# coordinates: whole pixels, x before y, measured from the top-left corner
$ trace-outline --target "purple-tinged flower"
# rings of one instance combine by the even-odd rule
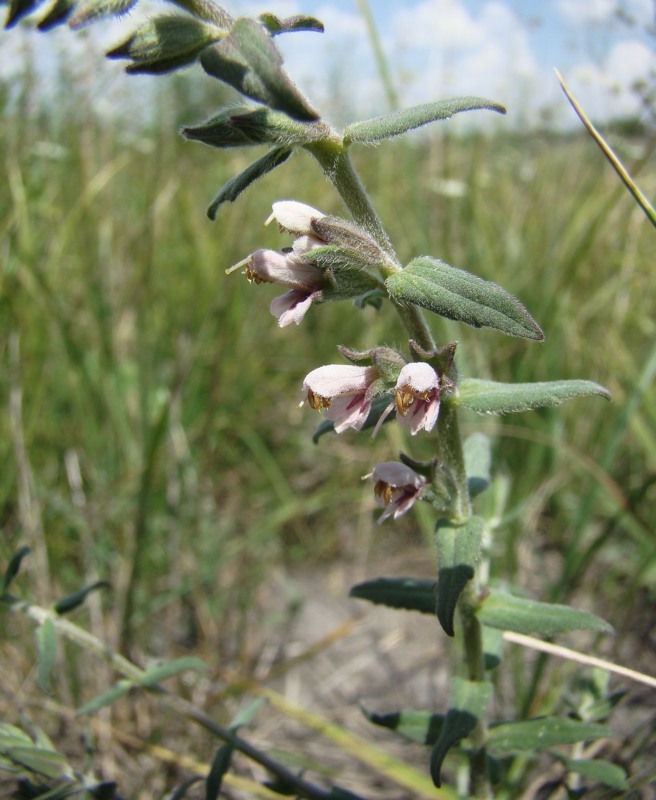
[[[429,364],[422,362],[413,362],[405,365],[400,372],[397,380],[395,392],[395,400],[398,421],[408,426],[412,435],[416,435],[421,430],[431,431],[435,425],[438,417],[440,404],[440,380],[436,372]]]
[[[325,216],[323,213],[306,204],[296,201],[287,200],[273,203],[272,208],[272,213],[267,222],[267,224],[274,219],[282,230],[298,236],[303,235],[313,235],[312,222]]]
[[[302,389],[306,392],[308,402],[311,407],[318,410],[325,409],[327,418],[333,421],[335,432],[340,433],[348,428],[359,430],[363,427],[371,407],[373,386],[379,375],[377,368],[352,365],[326,365],[311,371],[304,380]]]
[[[371,474],[374,485],[374,492],[377,504],[385,509],[378,520],[379,525],[391,516],[396,519],[406,513],[421,496],[426,479],[404,464],[399,462],[384,462],[376,466]]]
[[[285,327],[293,322],[298,325],[311,305],[321,297],[321,290],[325,284],[325,278],[322,271],[305,261],[294,253],[281,253],[271,250],[258,250],[250,256],[246,264],[245,273],[248,280],[255,283],[267,282],[287,286],[291,290],[271,301],[270,311],[278,319],[279,327]]]

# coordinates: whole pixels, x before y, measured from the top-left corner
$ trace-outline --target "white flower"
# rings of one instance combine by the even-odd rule
[[[426,479],[404,464],[399,462],[384,462],[376,466],[371,474],[374,485],[374,492],[377,504],[385,509],[378,521],[379,525],[391,516],[396,519],[406,513],[421,496]]]
[[[273,203],[272,208],[272,214],[267,221],[267,225],[274,218],[282,230],[297,236],[306,235],[314,235],[311,224],[313,220],[320,219],[325,216],[323,213],[306,204],[296,201],[287,200]]]
[[[352,365],[326,365],[311,371],[304,380],[303,385],[310,406],[315,409],[326,409],[326,417],[333,421],[335,432],[340,433],[348,428],[360,430],[364,424],[371,408],[373,383],[379,378],[377,368]]]
[[[412,362],[404,366],[401,370],[398,377],[395,390],[395,400],[398,421],[408,426],[412,435],[416,434],[421,430],[431,431],[435,425],[438,417],[440,404],[440,380],[436,372],[429,364],[421,362]]]

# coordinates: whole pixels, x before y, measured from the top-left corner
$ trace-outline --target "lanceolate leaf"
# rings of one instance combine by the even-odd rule
[[[240,194],[254,182],[286,161],[291,154],[292,149],[284,147],[277,147],[270,150],[263,156],[254,162],[241,173],[233,178],[224,185],[212,202],[207,212],[209,218],[214,220],[220,206],[226,202],[234,202]]]
[[[157,16],[145,22],[124,42],[106,53],[109,58],[127,58],[133,61],[125,70],[131,73],[163,73],[186,66],[195,61],[200,52],[225,35],[223,30],[214,24],[181,14],[170,14]]]
[[[137,0],[81,0],[81,2],[76,4],[76,9],[74,14],[71,18],[69,24],[73,29],[77,29],[101,19],[113,16],[118,16],[127,12],[136,4]]]
[[[496,414],[525,411],[541,407],[556,406],[568,399],[593,395],[598,395],[610,401],[610,393],[602,386],[591,381],[581,380],[564,380],[549,382],[523,383],[505,383],[476,379],[464,379],[460,382],[458,395],[452,400],[457,404],[481,413]]]
[[[101,580],[93,583],[83,588],[60,599],[54,605],[52,610],[61,615],[69,612],[80,606],[86,599],[89,594],[103,588],[111,588],[111,584],[107,581]]]
[[[545,717],[523,721],[503,723],[491,727],[488,736],[488,746],[491,753],[502,756],[522,752],[543,750],[558,745],[572,744],[581,741],[605,738],[612,735],[612,731],[605,726],[567,718]]]
[[[409,739],[425,745],[434,745],[440,737],[444,724],[444,715],[436,714],[426,711],[409,710],[379,715],[363,709],[363,712],[369,721],[376,725],[390,729]]]
[[[519,301],[496,284],[466,271],[452,267],[430,256],[422,256],[410,262],[404,269],[388,278],[385,283],[392,298],[401,304],[414,304],[447,318],[466,323],[475,327],[491,327],[509,335],[541,341],[545,336],[533,318]]]
[[[324,25],[318,20],[312,17],[304,15],[296,15],[282,19],[271,13],[262,13],[259,18],[272,37],[287,32],[302,31],[315,32],[324,33]]]
[[[199,671],[203,671],[207,669],[206,665],[200,658],[189,656],[154,665],[148,668],[139,682],[142,686],[151,687],[166,679],[191,669]]]
[[[18,573],[23,560],[31,551],[29,547],[25,546],[17,551],[12,557],[3,576],[0,586],[0,596],[5,595],[10,587],[11,583]]]
[[[490,439],[484,434],[477,432],[465,439],[463,450],[469,493],[472,498],[476,496],[488,488],[491,480],[491,466],[492,460]]]
[[[485,715],[492,692],[492,684],[485,682],[473,682],[457,677],[452,680],[450,695],[449,708],[445,718],[439,738],[432,752],[430,766],[431,776],[436,786],[441,787],[441,770],[444,759],[450,748],[469,735],[474,729],[478,721]]]
[[[196,140],[215,147],[224,148],[239,147],[266,144],[275,144],[287,146],[300,145],[326,134],[319,125],[296,122],[285,114],[264,108],[245,107],[241,108],[230,107],[222,110],[216,115],[200,125],[183,128],[182,133],[186,138]]]
[[[92,699],[76,710],[76,714],[79,716],[93,713],[100,709],[113,703],[128,693],[133,688],[133,684],[129,680],[121,679],[111,688]]]
[[[18,21],[33,11],[43,0],[10,0],[9,5],[9,10],[5,26],[8,29],[16,25]]]
[[[219,748],[213,760],[209,775],[206,781],[206,800],[216,800],[219,796],[224,775],[230,767],[234,747],[230,744],[226,744]]]
[[[620,766],[598,759],[566,759],[565,763],[569,771],[583,776],[622,792],[628,791],[630,787],[626,777],[626,772]]]
[[[367,600],[390,607],[418,611],[422,613],[434,614],[436,601],[434,581],[401,577],[397,578],[380,578],[364,582],[351,588],[349,596]]]
[[[445,632],[450,636],[454,636],[454,618],[457,602],[468,581],[473,577],[479,560],[484,523],[481,517],[471,517],[463,525],[454,525],[445,520],[439,520],[436,526],[436,539],[438,566],[438,575],[436,605],[437,617]]]
[[[384,139],[400,135],[408,131],[438,120],[448,119],[455,114],[465,111],[485,109],[505,114],[505,108],[499,104],[484,98],[476,97],[460,97],[424,104],[393,112],[389,114],[368,120],[355,123],[347,127],[344,132],[344,141],[347,145],[353,142],[371,144]]]
[[[229,35],[219,43],[204,51],[200,59],[203,69],[209,74],[229,84],[246,96],[263,103],[271,108],[282,111],[295,119],[303,121],[316,121],[318,116],[288,77],[282,67],[283,59],[263,25],[252,19],[243,18],[236,21]]]
[[[477,613],[481,622],[490,627],[525,634],[537,634],[549,636],[574,630],[585,629],[605,633],[612,633],[613,629],[607,622],[592,613],[560,605],[538,602],[530,599],[492,591],[484,600]]]
[[[214,0],[170,0],[183,9],[184,9],[199,19],[214,23],[219,26],[226,29],[230,28],[235,21],[226,10],[212,1]]]
[[[37,27],[42,32],[47,32],[56,26],[65,22],[70,16],[76,4],[74,0],[57,0],[49,7],[48,11],[39,21]]]

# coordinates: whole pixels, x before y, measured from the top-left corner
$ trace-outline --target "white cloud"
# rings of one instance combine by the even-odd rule
[[[616,0],[557,0],[556,7],[565,19],[571,23],[577,25],[596,24],[609,22],[615,15],[617,8],[617,4]]]

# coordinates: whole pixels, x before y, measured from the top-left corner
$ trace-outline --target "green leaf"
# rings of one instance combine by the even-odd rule
[[[177,14],[170,14],[155,17],[146,21],[124,42],[107,52],[107,57],[113,59],[123,58],[132,59],[133,63],[127,66],[126,71],[134,74],[141,73],[158,74],[181,68],[193,63],[204,49],[224,36],[225,32],[216,25],[188,16]]]
[[[593,395],[598,395],[610,401],[610,393],[599,384],[585,380],[564,380],[548,382],[524,383],[505,383],[476,379],[464,379],[459,383],[458,394],[452,399],[456,404],[480,413],[497,414],[525,411],[542,407],[556,406],[569,399]]]
[[[167,661],[164,663],[152,665],[146,669],[143,675],[139,681],[139,685],[146,687],[154,687],[162,681],[188,670],[207,671],[207,665],[199,658],[192,656]]]
[[[312,17],[300,14],[282,19],[271,13],[263,13],[258,17],[271,36],[273,36],[288,32],[303,31],[324,33],[324,25],[318,20]]]
[[[209,774],[206,780],[206,800],[217,800],[220,792],[223,778],[230,767],[234,747],[230,744],[226,744],[219,748],[213,760]]]
[[[575,630],[591,630],[604,633],[613,633],[613,628],[605,620],[591,613],[562,605],[539,602],[527,598],[491,591],[477,611],[478,618],[485,626],[525,634],[539,634],[545,636],[550,636]]]
[[[467,480],[470,497],[473,498],[489,487],[491,480],[491,469],[492,459],[490,438],[484,434],[478,432],[471,435],[464,441],[463,450]]]
[[[619,766],[599,759],[566,759],[564,762],[570,772],[573,772],[596,781],[619,791],[628,791],[630,787],[627,779],[625,770]]]
[[[489,671],[495,669],[501,664],[503,654],[504,640],[502,631],[491,627],[483,626],[482,633],[484,660],[484,668]]]
[[[60,24],[63,24],[71,16],[76,4],[76,0],[57,0],[49,7],[48,11],[39,21],[37,26],[40,32],[46,32]]]
[[[231,731],[236,732],[239,728],[247,726],[253,721],[261,709],[266,703],[266,698],[260,697],[254,699],[238,712],[229,725]]]
[[[229,29],[234,24],[234,20],[227,11],[210,0],[170,0],[175,4],[199,19],[213,23],[225,29]]]
[[[356,142],[367,144],[372,144],[388,138],[394,137],[435,121],[447,119],[460,112],[485,109],[495,111],[502,114],[506,113],[505,108],[499,104],[481,97],[459,97],[415,106],[368,120],[355,123],[347,127],[344,132],[344,141],[346,145]]]
[[[491,753],[498,755],[506,755],[531,751],[539,751],[559,745],[567,745],[581,741],[606,738],[612,735],[611,730],[605,726],[566,718],[544,717],[529,720],[503,723],[491,726],[488,736],[488,746]]]
[[[59,777],[69,769],[66,759],[60,754],[54,751],[46,750],[33,746],[17,746],[9,749],[3,753],[4,757],[14,764],[28,771],[52,780]]]
[[[125,695],[133,688],[134,684],[129,680],[121,679],[112,687],[81,706],[74,712],[79,716],[94,713],[102,708],[110,705]]]
[[[436,599],[437,618],[448,636],[454,636],[454,618],[457,602],[468,581],[473,578],[480,556],[481,544],[484,527],[484,522],[482,518],[474,516],[461,525],[455,525],[446,520],[438,520],[435,531],[436,535],[437,557],[439,566]]]
[[[413,610],[423,613],[435,614],[435,581],[400,577],[398,578],[379,578],[361,583],[351,588],[349,596],[394,608]]]
[[[20,569],[23,560],[31,551],[30,547],[24,546],[17,551],[12,557],[3,576],[2,582],[0,586],[0,597],[6,595],[12,582],[17,575]]]
[[[492,685],[487,682],[474,682],[455,677],[451,685],[449,707],[444,722],[440,736],[434,747],[431,755],[430,770],[433,781],[437,787],[441,787],[441,770],[444,759],[451,748],[471,733],[479,720],[484,717],[492,694]]]
[[[237,20],[228,36],[202,53],[200,60],[203,69],[209,74],[227,83],[244,95],[286,114],[295,119],[306,122],[316,121],[318,116],[285,73],[282,67],[283,59],[263,25],[253,19],[243,18]]]
[[[58,614],[62,615],[71,611],[83,604],[89,594],[103,588],[111,589],[111,585],[108,581],[100,580],[62,598],[53,605],[53,610]]]
[[[533,318],[519,301],[496,284],[466,271],[452,267],[430,256],[422,256],[413,260],[402,270],[387,278],[386,285],[393,300],[402,304],[414,304],[447,318],[477,327],[490,327],[512,336],[542,341],[545,335]]]
[[[24,17],[28,15],[37,7],[41,4],[42,0],[9,0],[9,10],[5,25],[6,30],[13,27]]]
[[[296,122],[285,114],[264,108],[255,109],[248,107],[237,108],[231,107],[220,110],[218,114],[200,125],[181,129],[186,139],[196,140],[217,148],[225,148],[273,144],[283,145],[287,147],[303,144],[326,135],[325,131],[318,125]]]
[[[51,619],[46,618],[42,625],[37,628],[35,633],[37,646],[37,656],[38,660],[37,675],[37,682],[40,688],[47,694],[52,694],[51,678],[52,670],[56,655],[57,635],[55,625]]]
[[[79,29],[99,20],[114,16],[120,16],[126,13],[136,4],[137,0],[81,0],[75,7],[75,12],[70,19],[69,24],[72,29]]]
[[[444,723],[444,716],[426,711],[409,710],[381,715],[362,709],[364,714],[371,723],[394,731],[408,739],[427,745],[433,745],[439,740]]]
[[[241,173],[233,178],[225,184],[216,196],[209,207],[207,213],[209,218],[214,220],[220,206],[226,202],[234,202],[241,193],[253,183],[286,161],[291,154],[292,149],[283,147],[277,147],[270,150],[263,156],[254,162]]]

